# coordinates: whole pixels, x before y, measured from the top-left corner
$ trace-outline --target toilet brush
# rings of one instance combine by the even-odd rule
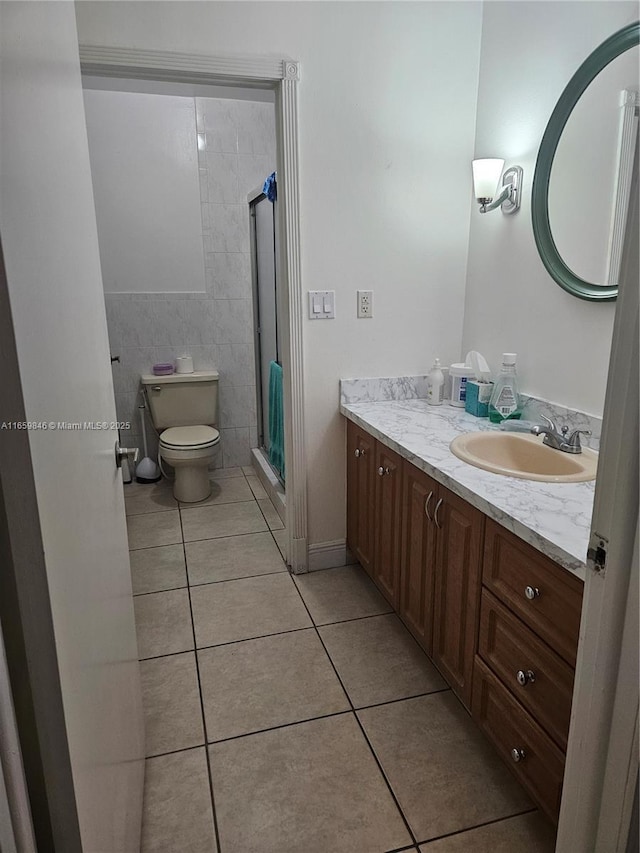
[[[148,455],[148,450],[146,430],[145,413],[146,406],[143,401],[139,406],[144,452],[144,457],[138,464],[135,469],[136,481],[140,483],[153,483],[159,481],[162,476],[161,472],[158,466]]]

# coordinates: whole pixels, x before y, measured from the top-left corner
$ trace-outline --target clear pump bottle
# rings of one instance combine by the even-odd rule
[[[516,353],[503,353],[502,367],[492,392],[489,404],[489,418],[492,423],[498,423],[508,419],[519,419],[521,415],[521,408],[516,369]]]

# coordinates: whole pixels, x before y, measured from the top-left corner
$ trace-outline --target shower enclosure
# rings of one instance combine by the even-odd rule
[[[270,384],[272,380],[272,362],[280,364],[277,309],[278,298],[277,283],[277,230],[276,201],[271,202],[260,188],[249,195],[254,314],[257,408],[258,446],[268,461],[273,459],[276,448],[272,446],[272,437],[270,433],[270,420],[281,416],[281,411],[272,411],[272,403],[277,407],[281,403],[276,392],[274,404],[274,389]],[[284,472],[269,461],[270,466],[280,481],[284,485]]]

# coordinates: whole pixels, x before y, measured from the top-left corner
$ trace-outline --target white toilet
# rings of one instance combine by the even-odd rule
[[[177,500],[184,502],[198,502],[208,497],[211,492],[208,470],[218,452],[220,444],[220,433],[214,426],[217,422],[218,406],[218,373],[214,371],[200,371],[189,374],[173,374],[168,376],[142,375],[141,381],[145,391],[153,423],[159,434],[159,453],[162,459],[175,469],[174,495]]]

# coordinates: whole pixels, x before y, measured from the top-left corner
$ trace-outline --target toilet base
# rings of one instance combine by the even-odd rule
[[[213,464],[219,450],[219,443],[211,447],[200,449],[191,449],[187,448],[178,450],[166,447],[161,442],[159,452],[162,459],[174,468],[174,474],[173,493],[176,500],[185,503],[196,503],[204,500],[210,496],[212,487],[209,477],[209,466]]]
[[[173,488],[174,497],[180,502],[191,503],[202,501],[209,497],[212,489],[208,474],[209,476],[208,466],[204,465],[196,466],[179,466],[175,468],[175,478]]]

